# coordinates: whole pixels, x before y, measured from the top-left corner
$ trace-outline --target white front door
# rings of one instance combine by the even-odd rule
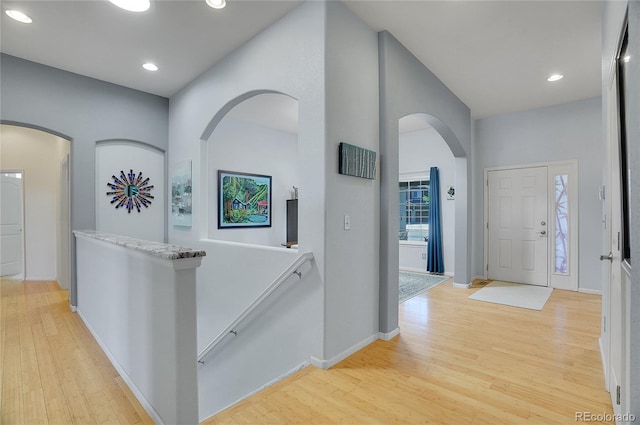
[[[488,171],[488,266],[487,277],[491,279],[544,286],[548,286],[548,193],[547,166],[528,168]]]
[[[0,276],[8,276],[23,273],[23,189],[22,178],[17,177],[20,173],[2,173],[1,177],[0,196],[1,194],[0,213]]]

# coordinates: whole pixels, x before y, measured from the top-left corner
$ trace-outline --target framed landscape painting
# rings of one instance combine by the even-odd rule
[[[219,170],[218,175],[218,229],[233,228],[271,227],[271,220],[272,180],[270,176]]]

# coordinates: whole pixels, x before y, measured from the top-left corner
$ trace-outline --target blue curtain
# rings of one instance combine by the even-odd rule
[[[429,211],[429,229],[427,247],[427,271],[434,273],[444,273],[444,266],[442,246],[441,215],[440,197],[439,172],[437,167],[430,167],[430,189],[429,194],[430,198]]]

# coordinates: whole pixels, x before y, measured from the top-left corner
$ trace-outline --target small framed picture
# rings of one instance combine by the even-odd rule
[[[186,226],[188,227],[192,225],[192,160],[184,160],[174,164],[171,177],[171,199],[172,203],[171,216],[171,224],[175,226]]]
[[[453,185],[448,185],[446,189],[446,199],[449,200],[454,200],[455,198],[455,189]]]

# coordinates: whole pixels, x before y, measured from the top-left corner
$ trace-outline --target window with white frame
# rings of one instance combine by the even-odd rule
[[[427,240],[429,227],[429,180],[426,178],[399,182],[399,241],[425,242]]]

